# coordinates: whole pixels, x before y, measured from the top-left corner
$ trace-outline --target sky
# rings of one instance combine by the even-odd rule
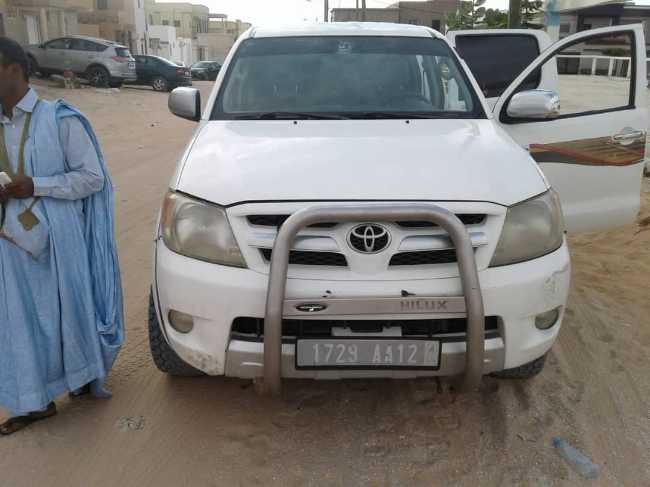
[[[323,21],[323,0],[176,0],[209,6],[210,13],[226,13],[231,20],[237,19],[259,25],[264,24],[291,23],[307,20],[314,20]],[[329,9],[341,7],[355,7],[355,0],[329,0]],[[383,8],[398,0],[367,0],[367,8]],[[486,6],[494,8],[507,8],[508,0],[487,0]],[[165,0],[156,0],[163,4]]]
[[[311,21],[315,20],[322,21],[323,17],[323,0],[177,0],[209,6],[211,13],[226,13],[229,19],[234,20],[238,19],[258,25],[293,23],[305,20]],[[329,8],[348,7],[355,7],[355,0],[329,0]],[[367,8],[384,8],[397,0],[367,0]],[[487,0],[485,6],[489,8],[507,9],[509,0]],[[638,0],[634,3],[646,5],[650,4],[650,0]],[[166,0],[156,0],[162,2]]]

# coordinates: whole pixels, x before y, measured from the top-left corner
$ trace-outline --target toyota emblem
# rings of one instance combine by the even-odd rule
[[[351,248],[361,253],[372,254],[380,252],[387,248],[390,243],[390,234],[384,226],[374,223],[367,223],[354,226],[348,235],[348,242]]]

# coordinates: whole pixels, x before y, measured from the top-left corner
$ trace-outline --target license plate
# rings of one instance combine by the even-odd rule
[[[379,368],[439,368],[440,342],[436,340],[390,339],[380,339],[334,338],[332,339],[298,339],[296,346],[296,364],[298,368],[362,368],[366,369]]]
[[[131,69],[135,69],[136,65],[135,67],[135,62],[128,62],[128,68]]]

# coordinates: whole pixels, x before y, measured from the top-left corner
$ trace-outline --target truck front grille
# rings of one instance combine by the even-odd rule
[[[460,219],[463,224],[468,225],[477,225],[483,223],[486,217],[486,214],[457,214],[456,216]],[[429,228],[438,227],[438,225],[434,223],[427,221],[397,221],[397,225],[404,228]]]
[[[303,251],[291,251],[289,257],[289,264],[294,265],[328,266],[343,267],[347,267],[347,261],[344,255],[339,253],[331,252]],[[260,249],[260,252],[265,260],[265,261],[270,262],[272,253],[272,249]]]
[[[456,262],[456,253],[455,249],[447,249],[449,250],[428,251],[401,252],[393,255],[388,266],[402,266],[425,265],[439,264],[452,263]]]
[[[279,228],[290,215],[248,215],[247,220],[251,225],[275,227]],[[466,225],[477,225],[483,223],[486,217],[486,214],[471,214],[457,214],[456,216]],[[397,221],[397,225],[404,228],[434,228],[439,225],[427,221]],[[332,228],[336,226],[337,222],[322,222],[311,225],[310,228]]]
[[[332,328],[347,328],[354,333],[367,333],[369,337],[375,336],[387,328],[401,327],[401,337],[431,337],[445,335],[463,340],[466,333],[467,323],[466,317],[446,319],[387,320],[314,320],[284,319],[282,326],[282,335],[285,340],[293,340],[297,338],[324,338],[333,337]],[[231,331],[231,338],[250,341],[263,341],[264,335],[264,318],[238,317],[233,321]],[[486,337],[498,336],[498,317],[489,315],[485,320],[485,327]]]
[[[290,215],[248,215],[247,219],[250,224],[260,226],[266,226],[279,228]],[[338,224],[334,222],[322,222],[311,225],[310,224],[310,228],[330,228],[334,227]]]
[[[358,221],[350,222],[338,221],[334,218],[328,221],[313,224],[298,231],[289,256],[290,276],[372,280],[374,275],[379,279],[390,279],[406,271],[416,278],[437,275],[451,277],[455,276],[457,259],[453,244],[447,232],[438,225],[423,220],[409,221],[398,219],[387,222]],[[234,232],[250,267],[261,272],[268,272],[276,236],[284,223],[292,213],[306,207],[306,203],[282,203],[280,208],[273,208],[271,203],[255,203],[249,208],[235,209],[230,217]],[[487,212],[484,204],[468,204],[466,208],[455,202],[453,212],[466,226],[480,266],[485,266],[485,256],[497,218],[492,218],[492,213]],[[355,233],[355,228],[371,227],[371,247],[378,251],[366,251],[369,244],[368,237]]]

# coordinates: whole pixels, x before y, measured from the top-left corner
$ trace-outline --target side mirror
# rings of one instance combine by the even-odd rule
[[[548,90],[535,89],[520,92],[513,95],[508,104],[507,109],[507,115],[511,118],[538,119],[556,119],[560,114],[560,99],[556,92]]]
[[[201,116],[201,106],[200,93],[196,88],[180,87],[173,90],[169,96],[168,103],[169,110],[175,115],[182,118],[194,121],[199,121]]]

